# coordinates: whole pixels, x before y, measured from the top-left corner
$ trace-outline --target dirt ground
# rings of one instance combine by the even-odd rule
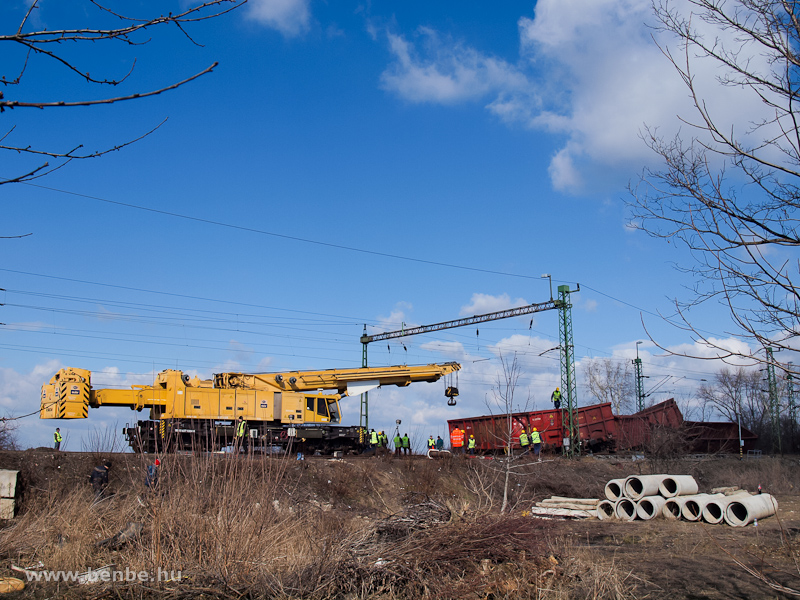
[[[627,598],[694,598],[701,599],[793,597],[770,587],[746,570],[751,569],[793,589],[800,590],[800,573],[794,552],[800,553],[800,464],[796,456],[741,462],[733,458],[687,458],[660,463],[619,458],[587,458],[568,460],[554,457],[552,461],[527,465],[514,479],[510,512],[519,517],[532,502],[554,495],[599,499],[608,479],[653,472],[694,475],[704,493],[713,487],[733,485],[753,491],[760,485],[779,500],[779,515],[758,521],[758,525],[741,528],[661,519],[629,522],[611,520],[553,521],[547,531],[549,548],[558,565],[554,571],[580,578],[581,565],[602,564],[612,568],[625,581]],[[313,460],[290,464],[298,479],[296,498],[304,497],[338,511],[378,520],[427,498],[452,496],[484,467],[473,459],[441,461],[354,458],[343,461]],[[20,509],[23,513],[36,496],[50,490],[86,486],[87,473],[106,456],[77,453],[57,453],[45,449],[20,452],[0,452],[0,469],[20,470]],[[139,484],[150,458],[125,453],[115,456],[110,487],[120,489]],[[0,550],[0,576],[9,575],[12,558]],[[466,510],[479,510],[477,499],[464,504]],[[500,503],[482,509],[497,512]]]
[[[761,520],[756,527],[735,528],[727,526],[660,519],[645,522],[597,521],[561,521],[557,527],[558,534],[572,547],[586,550],[597,560],[612,561],[622,571],[629,574],[629,582],[635,583],[636,597],[713,599],[736,598],[777,598],[790,597],[773,590],[736,564],[735,559],[770,576],[777,582],[796,589],[800,586],[800,573],[791,552],[798,549],[798,533],[800,525],[800,498],[796,496],[778,495],[780,516]]]

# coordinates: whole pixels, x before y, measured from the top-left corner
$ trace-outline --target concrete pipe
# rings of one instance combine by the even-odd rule
[[[692,495],[690,496],[678,496],[667,499],[662,510],[662,516],[671,520],[677,520],[682,518],[682,510],[685,503],[689,500],[693,499],[698,495]]]
[[[776,514],[778,505],[777,500],[769,494],[759,494],[759,495],[744,497],[746,496],[738,497],[729,503],[725,510],[724,519],[730,525],[736,527],[742,527],[747,525],[756,519],[764,518]]]
[[[609,500],[601,500],[597,505],[597,515],[600,520],[607,520],[616,518],[616,503]]]
[[[650,520],[660,515],[666,502],[665,498],[661,496],[647,496],[639,500],[636,505],[637,517],[642,520]]]
[[[615,512],[618,519],[625,521],[634,521],[637,517],[636,504],[628,498],[622,498],[616,503]]]
[[[685,499],[682,509],[681,514],[684,519],[690,521],[698,521],[701,519],[703,510],[708,502],[716,498],[724,497],[724,494],[699,494],[689,499]]]
[[[605,495],[608,500],[612,502],[616,502],[625,497],[624,487],[625,479],[612,479],[605,485]]]
[[[748,492],[742,491],[736,494],[719,498],[713,498],[706,504],[702,511],[702,520],[710,524],[718,524],[723,522],[726,509],[729,504],[744,497],[750,497]]]
[[[625,480],[624,489],[625,496],[635,501],[647,496],[653,496],[659,494],[659,487],[662,481],[670,475],[659,475],[630,476]]]
[[[691,495],[697,494],[699,489],[697,484],[693,477],[689,475],[673,475],[665,478],[661,483],[659,487],[659,493],[666,498],[670,498],[678,496]]]
[[[666,499],[663,509],[662,510],[662,516],[669,520],[679,520],[681,517],[682,508],[685,501],[680,497]]]

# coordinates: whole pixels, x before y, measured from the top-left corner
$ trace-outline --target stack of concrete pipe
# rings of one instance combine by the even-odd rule
[[[660,475],[629,476],[623,479],[612,479],[605,485],[605,498],[597,504],[597,515],[602,520],[615,518],[627,521],[652,519],[661,516],[672,520],[702,521],[713,524],[725,522],[732,526],[740,527],[775,514],[777,510],[777,501],[769,494],[750,495],[747,491],[739,490],[729,494],[699,494],[697,482],[690,475]]]

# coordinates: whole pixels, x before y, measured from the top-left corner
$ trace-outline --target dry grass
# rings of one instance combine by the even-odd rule
[[[344,462],[222,456],[168,457],[162,469],[162,489],[153,494],[142,485],[146,458],[129,456],[112,472],[112,497],[95,502],[85,478],[92,464],[76,457],[74,470],[66,473],[66,457],[36,455],[33,469],[21,473],[28,481],[21,515],[0,533],[0,566],[31,565],[41,561],[47,569],[81,571],[109,564],[138,571],[182,571],[180,581],[86,586],[38,583],[23,592],[30,597],[194,598],[199,597],[366,600],[417,599],[633,599],[653,594],[653,586],[621,568],[608,553],[558,535],[550,522],[519,517],[522,507],[549,495],[599,497],[606,480],[634,473],[647,464],[581,459],[579,470],[566,461],[525,465],[512,479],[511,500],[519,509],[499,516],[502,482],[488,461],[457,459],[446,461],[365,460]],[[795,463],[779,459],[741,462],[733,459],[711,463],[703,461],[683,462],[680,471],[697,476],[702,486],[731,485],[790,494],[800,483]],[[128,523],[143,523],[142,536],[116,548],[97,545],[127,527]],[[677,546],[672,550],[681,555],[689,549]]]
[[[0,530],[0,560],[5,564],[31,565],[41,561],[48,570],[82,571],[108,564],[137,571],[181,571],[181,580],[151,584],[125,583],[89,585],[34,583],[24,593],[32,597],[48,596],[138,598],[241,597],[288,599],[500,598],[517,599],[590,597],[622,598],[608,572],[555,556],[550,523],[517,516],[496,514],[490,502],[481,504],[467,483],[488,472],[432,461],[396,461],[388,465],[379,461],[304,463],[292,460],[233,457],[170,457],[162,467],[161,489],[154,494],[142,485],[145,460],[117,471],[111,481],[116,494],[97,502],[81,477],[65,478],[66,485],[49,485],[26,497],[26,509],[10,527]],[[97,545],[127,527],[130,522],[145,524],[141,536],[116,548]],[[496,498],[500,492],[485,480],[484,498]],[[584,590],[594,577],[593,595],[573,594],[572,589]]]

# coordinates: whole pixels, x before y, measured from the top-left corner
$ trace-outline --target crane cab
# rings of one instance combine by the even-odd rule
[[[304,425],[309,424],[338,424],[340,420],[339,401],[340,395],[282,393],[282,412],[281,419],[284,424]]]

